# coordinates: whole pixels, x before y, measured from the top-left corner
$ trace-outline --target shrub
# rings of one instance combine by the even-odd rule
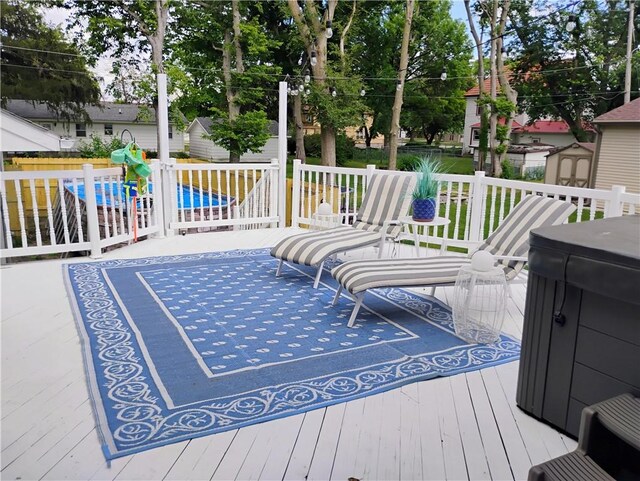
[[[342,132],[336,136],[336,165],[340,166],[344,165],[347,161],[353,159],[353,153],[355,146],[355,141],[344,134]],[[305,152],[308,157],[321,157],[321,141],[320,134],[313,134],[311,135],[306,135],[304,139],[305,145]]]
[[[406,155],[398,155],[397,162],[397,169],[401,171],[416,171],[421,159],[418,156],[405,154]]]
[[[540,166],[541,167],[536,167],[528,169],[525,172],[524,179],[528,181],[539,181],[544,179],[545,173],[545,168]]]
[[[83,141],[80,143],[78,149],[81,158],[108,158],[111,156],[111,152],[124,147],[125,145],[120,139],[114,138],[107,142],[102,138],[94,134],[91,134],[89,141]]]
[[[504,159],[501,163],[502,172],[500,176],[501,178],[508,179],[516,179],[517,177],[514,165],[513,164],[510,160],[506,159]]]

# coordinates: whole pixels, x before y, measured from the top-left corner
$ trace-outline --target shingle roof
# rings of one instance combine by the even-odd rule
[[[636,122],[640,122],[640,97],[630,102],[608,112],[597,117],[592,121],[595,123],[617,123]]]
[[[209,134],[211,134],[211,130],[212,120],[210,117],[197,117],[197,120],[205,130]],[[271,120],[269,123],[268,129],[271,136],[277,136],[279,128],[278,122]]]
[[[155,123],[155,111],[153,108],[137,104],[122,104],[110,102],[105,102],[96,106],[85,106],[84,108],[92,122],[133,123]],[[33,103],[23,100],[7,100],[6,110],[26,119],[49,120],[59,120],[55,113],[47,108],[46,104],[42,103]]]
[[[596,144],[591,142],[574,142],[570,144],[562,147],[557,147],[550,151],[547,157],[559,152],[575,147],[581,147],[591,152],[595,152],[595,148]]]
[[[516,129],[523,127],[520,123],[515,120],[513,120],[512,124],[512,128],[515,132]],[[501,125],[505,125],[507,119],[503,118],[499,118],[497,122]],[[472,128],[477,128],[481,127],[481,123],[479,122],[471,125]]]
[[[516,131],[523,133],[537,133],[560,134],[570,133],[569,125],[563,120],[538,120],[529,125],[523,126]],[[592,131],[593,129],[590,125],[584,124],[583,126],[586,131]]]

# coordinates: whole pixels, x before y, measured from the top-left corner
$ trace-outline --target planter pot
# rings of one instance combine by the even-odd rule
[[[425,222],[429,222],[433,220],[435,216],[436,212],[436,203],[435,199],[413,199],[413,213],[412,217],[414,221]]]

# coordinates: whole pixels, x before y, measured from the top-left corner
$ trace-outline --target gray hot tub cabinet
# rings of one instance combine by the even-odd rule
[[[529,271],[516,404],[525,411],[576,437],[579,431],[580,413],[584,407],[626,392],[640,395],[640,216],[627,216],[602,220],[540,228],[530,233]]]

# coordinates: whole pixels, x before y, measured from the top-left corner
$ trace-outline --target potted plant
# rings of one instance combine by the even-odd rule
[[[433,220],[436,215],[436,198],[438,194],[439,187],[436,175],[443,172],[441,163],[430,156],[420,158],[415,170],[419,177],[413,193],[412,216],[413,220],[421,222],[429,222]]]

